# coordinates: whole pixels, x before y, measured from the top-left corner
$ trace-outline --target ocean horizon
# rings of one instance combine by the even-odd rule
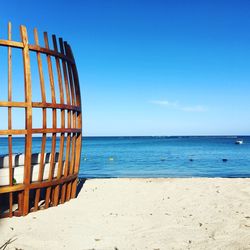
[[[250,177],[250,136],[245,136],[229,135],[227,136],[134,136],[84,137],[83,144],[81,166],[79,175],[86,178],[129,177]],[[243,139],[244,144],[236,146],[235,142],[238,138]]]
[[[180,177],[225,177],[229,178],[238,177],[250,177],[250,136],[239,136],[235,135],[221,136],[188,136],[93,136],[83,137],[81,159],[81,163],[79,173],[79,177],[84,178],[110,178],[135,177],[139,178]],[[19,153],[24,152],[24,137],[13,137],[13,153]],[[37,153],[41,151],[41,137],[33,137],[32,153]],[[8,154],[8,138],[0,138],[0,145],[1,154]],[[47,137],[46,148],[47,153],[51,151],[51,137]],[[236,145],[235,141],[240,138],[245,142],[241,145]],[[56,150],[59,151],[59,139],[57,137]]]

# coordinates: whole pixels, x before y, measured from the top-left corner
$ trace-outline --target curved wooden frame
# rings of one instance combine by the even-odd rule
[[[5,107],[8,111],[8,129],[0,130],[0,136],[8,136],[9,172],[9,186],[0,186],[0,195],[8,195],[8,209],[1,212],[1,217],[7,217],[25,215],[32,211],[57,205],[75,197],[76,192],[81,152],[82,128],[81,103],[80,89],[77,70],[72,51],[68,43],[59,38],[59,46],[55,35],[52,36],[53,48],[50,48],[48,35],[44,31],[44,47],[39,45],[38,34],[37,29],[34,29],[34,38],[35,44],[29,44],[27,31],[25,26],[20,26],[21,41],[12,41],[11,23],[8,24],[8,40],[0,40],[0,47],[5,46],[8,51],[8,100],[0,101],[0,107]],[[22,50],[25,100],[22,102],[15,102],[12,98],[12,49],[18,49]],[[24,180],[22,184],[13,184],[13,168],[12,164],[13,148],[13,136],[20,135],[25,136]],[[41,161],[39,164],[39,173],[37,182],[31,182],[31,167],[32,145],[32,137],[36,134],[41,134]],[[36,63],[38,67],[41,99],[41,102],[33,102],[32,95],[31,63],[30,56],[31,52],[36,53]],[[12,108],[21,108],[25,110],[25,129],[13,129],[12,122]],[[52,134],[51,141],[51,160],[49,168],[49,176],[48,180],[43,181],[44,162],[44,158],[48,134]],[[45,80],[43,70],[42,55],[46,55],[47,70],[49,77],[50,93],[51,103],[46,101],[46,95]],[[35,109],[41,109],[42,113],[42,128],[34,128],[32,122],[32,115]],[[60,142],[57,173],[55,179],[53,177],[56,149],[56,145],[57,135]],[[52,127],[48,129],[47,112],[49,108],[52,113]],[[41,196],[41,192],[45,192],[44,205],[40,207]],[[59,93],[56,93],[55,82],[55,75],[56,73]],[[15,210],[13,206],[15,198],[19,207]],[[56,94],[60,95],[60,102],[56,102]],[[58,111],[60,114],[60,124],[58,124],[57,119]],[[52,58],[54,61],[56,72],[53,72]],[[1,199],[0,201],[0,210],[1,208]]]

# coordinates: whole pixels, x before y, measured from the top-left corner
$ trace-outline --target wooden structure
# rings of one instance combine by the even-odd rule
[[[5,40],[0,40],[0,48],[5,47],[7,58],[7,63],[6,67],[7,73],[7,100],[0,100],[0,108],[6,108],[8,116],[3,118],[8,120],[8,127],[5,129],[0,129],[0,138],[8,138],[8,181],[9,185],[0,185],[0,211],[1,217],[6,217],[27,215],[30,212],[58,205],[75,197],[77,185],[81,151],[82,129],[81,102],[80,89],[76,65],[70,46],[61,38],[57,39],[55,35],[50,39],[45,31],[43,34],[43,42],[39,42],[37,29],[34,29],[34,35],[29,35],[29,39],[34,41],[33,45],[29,43],[27,31],[25,26],[20,26],[20,41],[13,41],[11,23],[8,23],[8,38]],[[14,166],[13,159],[15,152],[13,152],[13,142],[16,136],[23,136],[25,144],[24,148],[23,183],[16,183],[13,174]],[[13,69],[16,67],[22,68],[24,83],[22,87],[24,92],[24,101],[19,101],[14,100],[12,92],[14,85],[12,82],[13,78]],[[32,148],[33,139],[39,135],[41,139],[41,146],[39,154],[40,159],[39,164],[39,173],[36,181],[32,181]],[[18,129],[13,127],[13,109],[23,109],[25,116],[25,127]],[[50,144],[50,148],[49,152],[51,156],[49,163],[49,173],[47,179],[43,179],[43,174],[45,163],[46,148],[48,148],[48,140]],[[12,58],[14,50],[21,50],[21,56],[24,64],[14,65]],[[41,127],[34,127],[34,114],[37,114],[40,109],[42,123]],[[34,90],[39,92],[41,97],[40,101],[34,101],[32,94]],[[31,73],[35,67],[38,73],[36,79]],[[51,115],[51,127],[49,124],[48,118],[49,112]],[[4,84],[0,76],[0,86]],[[33,86],[36,81],[40,87]],[[4,68],[0,64],[0,71]],[[32,55],[35,60],[31,60]],[[46,84],[51,87],[46,88]],[[54,166],[57,161],[57,167]],[[56,154],[58,158],[56,161]]]

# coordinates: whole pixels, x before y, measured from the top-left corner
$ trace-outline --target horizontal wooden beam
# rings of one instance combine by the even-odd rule
[[[19,42],[7,40],[0,40],[0,46],[4,46],[18,48],[22,48],[24,47],[22,42]]]
[[[53,179],[50,181],[34,182],[29,185],[29,189],[43,188],[47,187],[61,184],[69,182],[77,178],[78,176],[78,174],[72,174],[74,175],[65,176],[67,177],[62,177],[59,179]]]
[[[52,179],[51,181],[33,182],[29,184],[29,189],[43,188],[47,187],[61,184],[66,183],[75,179],[78,177],[78,174],[74,174],[64,177],[59,178],[61,179]],[[24,190],[25,185],[23,184],[18,184],[16,185],[10,186],[6,186],[0,187],[0,194],[19,191]]]
[[[4,193],[15,192],[19,191],[24,190],[25,185],[23,184],[18,184],[16,185],[10,186],[6,186],[0,187],[0,194]]]
[[[79,112],[81,111],[81,107],[76,106],[72,105],[62,104],[49,103],[37,102],[32,102],[32,107],[35,108],[52,108],[64,110],[70,110]],[[28,102],[20,102],[4,101],[0,101],[0,107],[9,107],[22,108],[26,108],[28,104],[26,103]]]
[[[28,44],[29,50],[42,53],[48,55],[49,55],[60,58],[69,62],[73,64],[75,62],[72,59],[60,53],[53,50],[47,49],[49,48],[44,48],[37,45],[33,45],[29,44],[29,46]]]
[[[0,107],[12,107],[23,108],[27,107],[27,103],[25,102],[20,102],[4,101],[0,101]]]
[[[33,134],[46,133],[81,133],[82,131],[81,129],[75,128],[34,128],[31,130]],[[25,135],[27,134],[27,130],[25,129],[8,129],[6,130],[0,130],[0,135]]]
[[[71,105],[62,104],[48,103],[36,102],[32,102],[32,107],[37,108],[49,108],[64,109],[69,110],[76,111],[80,112],[81,111],[81,107],[79,107]]]
[[[33,128],[32,131],[33,134],[42,133],[81,133],[82,131],[81,129],[75,128]]]
[[[29,50],[42,53],[48,55],[54,56],[63,59],[61,60],[65,60],[73,64],[76,63],[72,59],[56,51],[41,47],[37,45],[35,45],[29,44],[28,46]],[[19,42],[7,40],[0,40],[0,46],[3,46],[17,48],[23,49],[24,47],[22,42]]]
[[[9,129],[7,130],[0,130],[0,135],[23,135],[27,134],[27,130],[25,129]]]

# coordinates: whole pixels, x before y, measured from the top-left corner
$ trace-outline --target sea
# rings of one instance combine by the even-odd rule
[[[83,137],[82,146],[81,162],[79,176],[83,178],[101,178],[124,177],[227,177],[250,177],[250,136],[154,136],[138,137],[134,136],[130,137]],[[13,153],[17,153],[24,152],[24,138],[17,137],[13,139]],[[32,150],[33,153],[40,152],[41,148],[41,138],[33,137]],[[0,138],[0,151],[2,155],[8,153],[8,143],[7,138]],[[46,151],[49,152],[51,148],[51,138],[47,138]],[[244,143],[240,145],[234,144],[237,139],[242,139]],[[59,150],[59,138],[57,144],[57,150]]]
[[[245,142],[240,145],[234,144],[239,138],[234,136],[173,136],[167,137],[163,136],[159,137],[153,137],[91,137],[83,139],[82,155],[80,172],[80,176],[89,178],[116,177],[250,177],[250,137],[244,136],[240,138]]]

